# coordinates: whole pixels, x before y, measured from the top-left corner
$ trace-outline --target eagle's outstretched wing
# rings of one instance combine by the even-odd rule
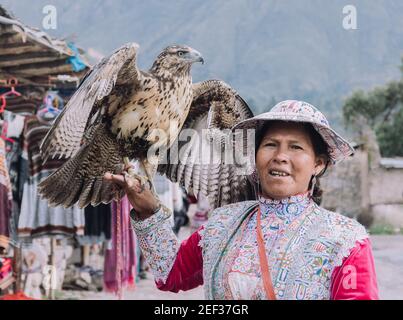
[[[130,43],[123,46],[97,64],[84,78],[77,90],[56,120],[41,144],[41,150],[44,161],[51,156],[70,157],[76,153],[80,147],[85,129],[97,119],[99,119],[99,115],[106,111],[106,107],[116,106],[119,102],[121,98],[121,92],[127,88],[134,89],[136,85],[140,82],[141,74],[136,65],[136,61],[137,51],[139,46],[135,43]],[[103,104],[103,100],[109,98],[112,102]]]
[[[167,152],[167,156],[162,161],[158,167],[159,172],[166,175],[171,181],[180,183],[188,191],[197,196],[199,191],[208,197],[212,207],[218,207],[230,203],[246,200],[253,199],[255,195],[252,186],[244,173],[246,164],[239,162],[240,156],[247,146],[245,142],[247,136],[243,137],[241,144],[235,145],[231,128],[240,121],[252,117],[253,113],[245,102],[234,89],[222,81],[218,80],[209,80],[193,85],[193,101],[187,118],[178,137]],[[238,155],[238,159],[233,158]]]

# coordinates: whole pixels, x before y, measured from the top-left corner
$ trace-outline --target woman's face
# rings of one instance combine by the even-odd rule
[[[265,132],[257,151],[256,158],[256,165],[262,189],[263,196],[275,199],[280,199],[308,191],[309,183],[313,175],[319,174],[325,167],[325,156],[316,156],[314,150],[310,136],[303,124],[292,122],[273,122]]]

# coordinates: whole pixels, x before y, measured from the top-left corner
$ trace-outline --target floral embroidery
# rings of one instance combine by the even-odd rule
[[[169,209],[163,206],[158,212],[149,218],[142,220],[131,219],[132,225],[138,238],[140,247],[146,260],[150,267],[156,281],[161,281],[165,283],[172,268],[175,261],[180,244],[173,231],[169,219],[171,212]]]
[[[269,254],[272,251],[277,239],[284,234],[286,226],[295,219],[299,217],[312,202],[307,193],[280,200],[275,200],[259,197],[259,203],[262,215],[262,228],[266,249]],[[251,277],[261,279],[261,271],[257,246],[256,230],[257,220],[256,213],[249,220],[246,225],[240,248],[231,248],[238,251],[232,254],[236,257],[231,264],[232,266],[228,271],[229,276],[227,281],[250,281]],[[256,286],[250,297],[256,296],[264,297],[265,295],[261,281],[256,281]],[[244,297],[245,293],[239,292],[240,288],[247,288],[250,292],[251,288],[251,284],[247,286],[244,285],[239,287],[230,282],[230,288],[237,288],[235,295]],[[236,277],[230,276],[233,272],[242,273]],[[231,295],[225,298],[231,299]],[[234,298],[234,292],[231,293]]]
[[[156,228],[159,228],[161,222],[167,220],[172,214],[172,212],[166,207],[162,205],[160,210],[156,213],[150,217],[144,220],[140,220],[133,216],[131,211],[131,218],[132,226],[136,233],[137,234],[143,233],[147,233]]]
[[[266,299],[261,279],[261,280],[259,261],[255,243],[256,239],[254,226],[256,222],[255,216],[250,217],[251,208],[257,205],[268,205],[272,208],[262,215],[262,226],[265,236],[265,241],[275,294],[278,299],[329,299],[332,270],[342,264],[342,259],[348,256],[350,251],[356,243],[368,237],[364,227],[354,220],[318,207],[304,195],[297,199],[291,198],[286,201],[275,202],[265,201],[240,203],[236,206],[219,208],[212,216],[203,235],[203,253],[206,299],[232,299],[237,298]],[[298,208],[294,210],[286,210],[290,203],[295,203]],[[287,212],[288,216],[283,215]]]
[[[311,201],[307,192],[303,194],[296,195],[285,199],[279,200],[274,200],[265,198],[261,196],[259,198],[259,203],[261,210],[263,218],[268,215],[274,214],[275,215],[286,223],[290,223],[294,219],[302,214],[306,208],[310,205]]]
[[[210,289],[214,291],[216,287],[211,285],[213,278],[213,269],[221,256],[227,254],[224,249],[227,245],[225,239],[231,238],[229,232],[233,232],[235,230],[231,230],[230,224],[239,225],[236,218],[243,220],[244,216],[238,215],[234,216],[234,212],[240,212],[244,213],[256,205],[256,201],[247,201],[228,205],[215,209],[212,213],[207,224],[204,228],[202,235],[203,237],[200,242],[202,247],[203,261],[203,276],[205,287],[205,295],[207,299],[212,299]]]
[[[205,287],[205,295],[207,299],[266,299],[261,279],[255,232],[256,216],[251,214],[257,205],[261,206],[263,231],[273,285],[277,299],[330,299],[331,274],[335,267],[340,266],[344,258],[348,256],[357,241],[361,241],[368,237],[364,227],[357,222],[344,216],[326,210],[317,206],[305,195],[301,195],[296,198],[290,198],[286,201],[275,202],[267,201],[248,201],[230,205],[214,210],[206,226],[199,231],[203,256],[203,275]],[[132,220],[132,224],[138,236],[141,248],[151,268],[156,280],[165,282],[174,263],[180,245],[172,230],[168,220],[170,211],[165,208],[150,218],[143,221]]]

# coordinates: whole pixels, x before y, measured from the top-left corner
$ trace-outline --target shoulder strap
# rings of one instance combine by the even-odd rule
[[[258,205],[257,210],[257,234],[258,250],[260,262],[263,281],[265,291],[266,295],[269,300],[276,300],[276,298],[273,287],[271,277],[268,261],[265,248],[261,225],[261,215],[260,208]]]

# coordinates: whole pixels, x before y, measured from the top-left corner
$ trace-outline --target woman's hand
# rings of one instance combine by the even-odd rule
[[[156,210],[160,207],[160,204],[150,189],[147,183],[142,185],[141,185],[139,180],[130,176],[127,171],[130,168],[126,168],[121,174],[112,174],[108,172],[104,174],[104,179],[112,182],[123,188],[127,195],[128,199],[135,211],[139,218],[139,219],[143,220],[153,215]]]

